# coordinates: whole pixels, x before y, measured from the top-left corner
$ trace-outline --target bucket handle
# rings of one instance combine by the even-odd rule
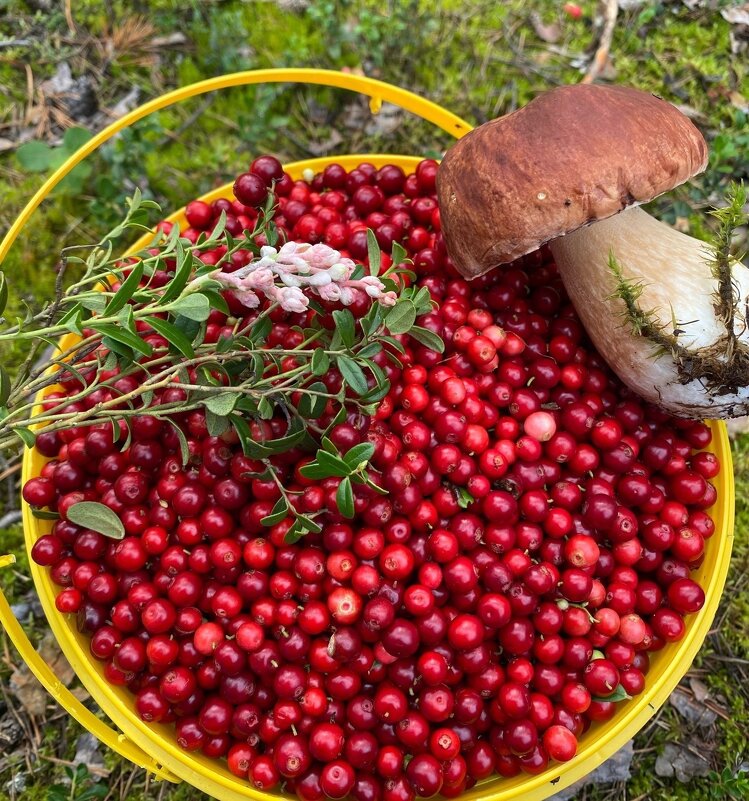
[[[117,732],[93,714],[59,679],[38,653],[14,615],[3,592],[0,587],[0,621],[15,647],[31,671],[50,694],[76,721],[111,749],[135,764],[151,772],[157,779],[173,782],[179,782],[178,778],[158,763],[123,735]],[[15,555],[0,556],[0,568],[6,568],[16,563]]]
[[[0,264],[31,216],[62,179],[72,171],[79,163],[122,130],[152,113],[187,99],[209,92],[237,86],[266,83],[306,83],[350,90],[369,96],[371,112],[377,113],[385,100],[434,124],[455,138],[460,138],[472,129],[470,124],[436,104],[411,92],[375,79],[331,70],[286,68],[246,71],[220,76],[185,86],[151,100],[120,118],[94,136],[61,165],[40,187],[13,223],[0,244]],[[0,587],[0,622],[25,663],[51,696],[84,727],[112,750],[137,765],[146,769],[158,779],[173,782],[181,781],[125,736],[109,726],[87,709],[59,679],[38,653],[14,615]],[[15,555],[0,555],[0,569],[15,564]]]
[[[193,97],[213,91],[245,85],[268,83],[304,83],[345,89],[369,96],[371,112],[377,113],[385,100],[437,126],[455,138],[461,138],[473,128],[469,123],[433,102],[407,90],[372,78],[331,70],[304,68],[280,68],[245,71],[220,76],[191,84],[160,96],[138,107],[120,118],[94,136],[65,161],[41,186],[15,220],[0,244],[0,264],[4,259],[10,248],[33,213],[63,178],[85,158],[125,128],[152,113]]]

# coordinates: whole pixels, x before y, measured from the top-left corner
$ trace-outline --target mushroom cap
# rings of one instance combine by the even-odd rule
[[[577,84],[558,88],[542,94],[519,110],[474,129],[448,150],[437,174],[442,229],[449,254],[461,274],[470,279],[537,249],[543,244],[586,225],[611,216],[632,205],[644,203],[677,186],[705,169],[708,156],[706,141],[691,121],[671,104],[645,92],[625,87]]]

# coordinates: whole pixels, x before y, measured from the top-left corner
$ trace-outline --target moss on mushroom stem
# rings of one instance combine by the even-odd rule
[[[724,331],[712,346],[693,349],[683,346],[678,339],[681,332],[672,311],[672,333],[667,332],[668,326],[659,324],[656,313],[641,309],[638,300],[644,289],[642,283],[626,280],[613,252],[609,256],[609,268],[618,284],[613,295],[625,303],[623,315],[636,335],[643,336],[656,346],[655,358],[670,352],[683,384],[695,380],[703,382],[708,391],[716,395],[735,393],[749,384],[749,345],[739,339],[736,329],[738,315],[742,329],[747,327],[746,314],[742,315],[739,307],[741,298],[731,272],[737,263],[731,256],[733,233],[745,220],[743,208],[748,196],[743,185],[733,184],[727,195],[728,205],[711,213],[719,219],[720,224],[712,244],[712,259],[709,266],[717,285],[714,295],[716,324],[722,324]]]
[[[713,345],[693,350],[680,344],[678,340],[681,331],[676,320],[672,317],[672,332],[668,334],[668,325],[659,323],[656,312],[641,309],[638,300],[644,288],[643,284],[627,280],[614,256],[610,253],[609,268],[617,283],[616,290],[611,297],[620,299],[625,305],[622,316],[631,328],[633,334],[649,340],[655,347],[653,359],[670,354],[683,384],[693,381],[703,382],[707,391],[717,395],[735,393],[749,384],[749,346],[739,340],[734,329],[738,303],[732,284],[730,265],[725,279],[720,280],[717,292],[716,320],[724,325],[726,331]]]
[[[729,195],[729,207],[718,212],[721,223],[712,257],[702,242],[675,231],[636,207],[552,242],[552,248],[567,290],[596,346],[618,375],[638,394],[674,414],[685,416],[731,417],[749,413],[749,332],[746,318],[749,299],[749,274],[730,257],[731,231],[742,221],[745,193],[739,187]],[[621,327],[612,335],[611,315],[605,313],[606,308],[623,319]]]

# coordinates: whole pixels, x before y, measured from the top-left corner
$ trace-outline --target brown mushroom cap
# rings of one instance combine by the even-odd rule
[[[706,167],[708,154],[704,138],[690,120],[669,103],[647,93],[626,87],[578,84],[543,93],[518,111],[480,126],[453,145],[440,165],[437,183],[442,229],[449,252],[460,273],[474,279],[497,265],[514,260],[549,241],[591,223],[611,216],[631,205],[645,203],[688,180]]]

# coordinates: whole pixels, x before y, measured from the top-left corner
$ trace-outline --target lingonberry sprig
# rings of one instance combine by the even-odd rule
[[[38,427],[51,431],[110,422],[117,428],[143,412],[169,420],[175,413],[204,408],[210,434],[221,435],[233,428],[248,456],[261,460],[302,444],[314,445],[330,421],[353,407],[370,413],[390,389],[386,373],[374,360],[383,350],[394,363],[403,347],[398,338],[408,333],[426,346],[442,351],[440,338],[415,324],[418,317],[433,311],[429,291],[406,286],[413,275],[405,267],[405,251],[394,249],[392,266],[380,276],[381,258],[375,237],[369,233],[369,270],[327,246],[288,243],[277,249],[271,200],[259,211],[254,229],[236,237],[227,231],[223,213],[213,230],[192,242],[167,224],[156,232],[146,248],[126,259],[115,255],[116,246],[128,232],[145,230],[145,212],[158,206],[135,193],[122,222],[93,248],[85,261],[68,249],[63,255],[61,272],[67,264],[82,264],[84,274],[67,288],[60,280],[56,297],[44,309],[0,333],[0,341],[28,340],[31,353],[13,381],[0,366],[0,447],[9,447],[19,440],[32,447]],[[226,293],[231,291],[246,313],[230,318],[231,328],[216,341],[207,339],[208,321],[213,310],[229,314]],[[267,340],[278,312],[297,315],[295,342],[289,347],[270,346]],[[250,422],[281,416],[288,421],[284,435],[262,443],[252,436]],[[33,360],[43,348],[65,333],[76,335],[41,368]],[[50,395],[42,409],[35,407],[34,394],[59,383],[69,391],[63,396]],[[332,370],[341,374],[340,390],[332,392],[321,379]],[[232,272],[222,270],[240,252],[245,266]],[[7,301],[8,285],[0,278],[0,313]],[[181,394],[171,401],[159,395],[168,388]],[[356,303],[358,311],[369,308],[357,321],[348,306]],[[205,257],[222,250],[218,259]]]
[[[308,479],[317,480],[328,478],[341,478],[335,497],[337,509],[344,518],[352,519],[355,514],[354,485],[365,485],[381,495],[388,492],[376,483],[369,470],[369,462],[374,453],[374,445],[368,442],[355,445],[343,455],[327,436],[323,436],[314,460],[300,468],[300,474]],[[270,478],[276,483],[280,496],[269,514],[260,521],[265,526],[273,526],[291,517],[293,521],[284,538],[285,543],[293,544],[309,533],[318,533],[323,529],[315,520],[317,514],[304,514],[297,509],[294,496],[300,493],[290,492],[278,478],[274,466],[270,460],[264,460],[266,470],[257,476],[261,478]]]

